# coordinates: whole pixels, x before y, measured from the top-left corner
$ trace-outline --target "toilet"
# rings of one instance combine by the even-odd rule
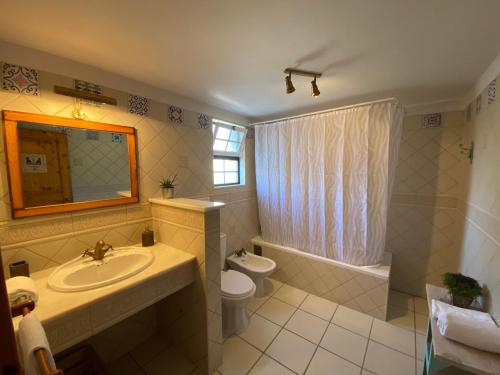
[[[221,257],[221,288],[222,310],[222,325],[224,338],[242,332],[248,327],[250,316],[246,308],[248,304],[254,297],[256,286],[250,277],[240,272],[233,270],[224,271],[226,256],[226,235],[221,233],[220,241]]]
[[[256,286],[255,297],[262,297],[266,295],[267,291],[265,287],[264,281],[267,276],[271,275],[276,268],[276,263],[271,259],[264,257],[255,255],[250,253],[247,253],[239,257],[237,254],[233,254],[226,259],[230,268],[243,273],[249,276]]]

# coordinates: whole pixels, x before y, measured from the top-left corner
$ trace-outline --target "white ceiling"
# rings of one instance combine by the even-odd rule
[[[320,1],[274,0],[136,1],[125,0],[47,1],[26,0],[13,2],[0,12],[0,38],[5,41],[37,49],[104,69],[253,118],[263,118],[370,99],[397,96],[406,104],[411,104],[462,99],[475,81],[500,51],[500,0],[326,0]],[[285,94],[283,70],[287,66],[323,72],[324,76],[317,81],[322,95],[316,99],[310,96],[309,78],[301,77],[293,78],[296,92],[290,95]]]

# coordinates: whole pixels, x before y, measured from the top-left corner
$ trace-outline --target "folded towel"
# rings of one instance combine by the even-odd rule
[[[437,318],[437,325],[440,333],[447,338],[484,351],[500,353],[500,330],[495,323],[489,314],[473,310],[461,308],[449,305],[440,301],[432,300],[432,314],[433,318]]]
[[[17,277],[10,278],[6,280],[6,284],[8,295],[9,303],[12,305],[16,303],[20,302],[24,299],[30,299],[36,303],[38,300],[38,292],[34,282],[31,278],[23,276],[15,276]]]
[[[447,303],[443,302],[439,300],[433,299],[431,305],[431,314],[434,319],[438,319],[439,313],[444,312],[448,313],[452,312],[466,317],[470,317],[472,319],[486,322],[495,324],[490,314],[482,312],[476,310],[466,309],[451,305]]]
[[[18,337],[21,350],[25,375],[39,375],[40,373],[38,363],[35,356],[35,351],[38,349],[43,348],[46,352],[49,363],[55,369],[55,364],[48,342],[45,332],[40,322],[34,313],[30,313],[23,317],[19,324]]]

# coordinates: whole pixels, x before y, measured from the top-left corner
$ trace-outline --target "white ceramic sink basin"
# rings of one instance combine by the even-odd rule
[[[117,282],[132,276],[142,271],[150,265],[154,261],[154,256],[148,249],[141,247],[122,247],[109,251],[102,260],[94,260],[90,257],[78,257],[56,268],[48,278],[48,283],[49,287],[57,291],[70,292],[87,290],[97,288]]]

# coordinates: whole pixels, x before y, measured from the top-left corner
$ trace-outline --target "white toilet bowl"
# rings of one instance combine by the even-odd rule
[[[238,334],[242,332],[248,327],[250,315],[247,311],[246,306],[253,298],[255,293],[256,287],[252,280],[246,274],[232,270],[221,271],[221,286],[223,335],[227,337],[233,334]]]
[[[274,271],[276,267],[276,263],[272,259],[248,253],[239,257],[235,253],[226,258],[228,266],[232,269],[242,272],[250,277],[256,286],[255,297],[262,297],[266,295],[266,291],[264,285],[264,279]]]

